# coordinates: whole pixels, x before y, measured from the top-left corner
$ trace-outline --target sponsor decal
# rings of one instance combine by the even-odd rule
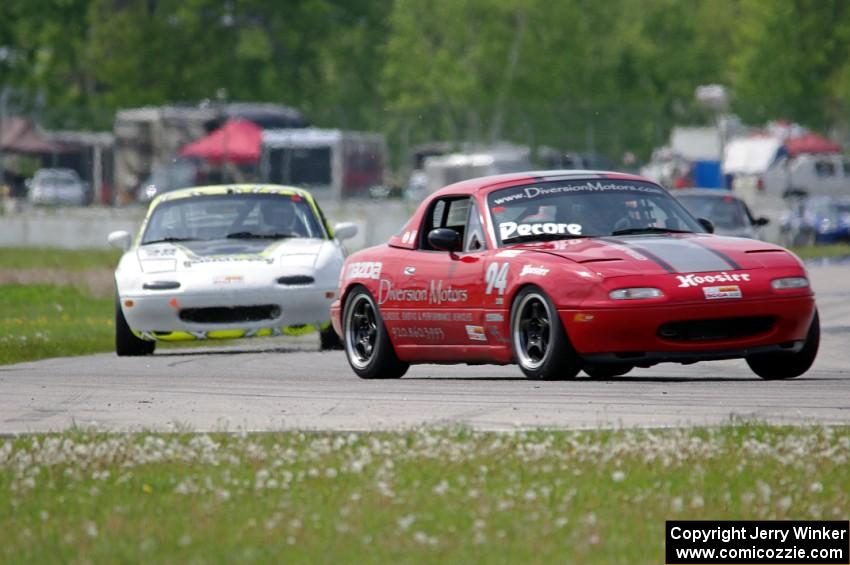
[[[656,194],[660,192],[659,188],[648,185],[620,184],[589,181],[585,183],[550,187],[525,187],[518,192],[493,199],[492,203],[497,206],[514,201],[531,199],[556,194],[583,192],[633,191],[639,192]]]
[[[168,303],[173,309],[178,310],[180,309],[180,305],[177,299],[176,298],[172,298]]]
[[[750,275],[746,273],[728,273],[724,271],[719,273],[704,275],[689,274],[685,275],[676,275],[680,283],[678,286],[684,288],[700,286],[707,283],[740,282],[750,282]]]
[[[470,340],[475,341],[487,341],[487,338],[483,326],[467,325],[465,327],[468,336]]]
[[[465,302],[468,297],[467,289],[458,289],[446,284],[442,281],[431,280],[429,289],[419,289],[393,288],[392,281],[385,279],[380,279],[378,304],[383,304],[389,301],[398,302],[426,302],[430,304],[456,303]]]
[[[213,278],[213,284],[217,285],[224,284],[240,284],[244,282],[244,277],[241,275],[227,275],[223,276],[217,276]]]
[[[216,256],[196,257],[190,260],[184,262],[185,266],[190,267],[195,264],[218,263],[245,262],[265,262],[270,264],[274,262],[274,258],[261,256],[262,255],[224,255],[220,256]]]
[[[143,255],[146,257],[156,258],[161,257],[170,257],[175,255],[176,249],[172,247],[161,247],[159,248],[150,248],[143,250]]]
[[[524,265],[522,270],[519,276],[522,277],[528,275],[543,276],[547,275],[550,269],[540,266]]]
[[[463,312],[446,312],[409,310],[400,312],[400,318],[397,312],[393,320],[415,321],[448,322],[472,322],[472,314]],[[385,316],[384,319],[390,319]]]
[[[514,237],[531,235],[554,234],[560,234],[581,235],[582,231],[582,225],[574,223],[564,223],[548,222],[531,224],[527,223],[518,224],[517,222],[507,222],[499,223],[500,237],[502,241]]]
[[[349,265],[347,269],[347,279],[370,279],[379,280],[382,269],[382,262],[354,262]]]
[[[391,330],[394,337],[397,338],[418,339],[430,341],[442,341],[446,338],[444,332],[441,328],[435,327],[395,327]]]
[[[485,316],[485,321],[488,322],[503,322],[504,318],[502,314],[498,313],[487,313]]]
[[[523,253],[525,250],[508,249],[510,250],[505,250],[501,251],[494,256],[498,257],[507,257],[505,258],[515,257]]]
[[[728,286],[704,287],[702,288],[705,298],[709,300],[716,299],[737,299],[742,298],[742,293],[740,287],[737,285],[726,285]]]

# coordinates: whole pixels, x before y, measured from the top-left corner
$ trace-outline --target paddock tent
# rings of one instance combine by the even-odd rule
[[[240,119],[230,119],[220,128],[214,131],[207,136],[184,146],[179,153],[185,157],[196,157],[217,164],[225,162],[237,164],[255,164],[259,162],[261,151],[262,129],[251,121]]]

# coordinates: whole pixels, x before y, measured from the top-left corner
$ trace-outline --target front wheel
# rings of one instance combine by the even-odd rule
[[[343,317],[343,339],[346,355],[353,370],[362,379],[386,379],[401,378],[409,368],[409,364],[400,361],[396,355],[379,311],[369,291],[362,286],[353,291],[346,302]]]
[[[140,339],[131,331],[121,308],[120,299],[116,297],[115,308],[115,348],[117,356],[141,356],[153,354],[156,345],[154,341],[149,341]]]
[[[805,373],[812,365],[818,353],[820,332],[818,312],[816,312],[811,324],[803,347],[799,352],[793,353],[779,352],[746,357],[747,364],[760,377],[767,380],[781,380],[795,378]]]
[[[511,311],[511,340],[514,356],[523,373],[530,379],[552,380],[571,379],[575,377],[581,368],[581,361],[568,339],[556,309],[544,292],[539,287],[529,286],[520,291],[514,300]]]

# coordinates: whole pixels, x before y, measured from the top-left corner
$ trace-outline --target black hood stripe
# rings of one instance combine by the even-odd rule
[[[719,271],[730,269],[742,269],[739,265],[724,254],[704,246],[695,244],[689,240],[665,236],[650,236],[608,240],[614,243],[627,246],[651,259],[670,273],[681,273]]]
[[[625,246],[645,256],[649,259],[653,261],[661,267],[671,273],[677,272],[677,270],[671,265],[658,256],[646,249],[638,246],[628,241],[609,238],[606,238],[601,241],[613,243],[623,246]]]
[[[720,257],[730,265],[734,269],[739,270],[743,269],[743,267],[726,254],[722,252],[705,245],[703,245],[699,240],[694,239],[689,241],[690,244],[696,245],[711,252]]]

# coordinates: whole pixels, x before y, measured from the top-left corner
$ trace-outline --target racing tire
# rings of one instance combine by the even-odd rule
[[[350,365],[359,378],[366,379],[394,379],[402,377],[409,368],[409,364],[399,360],[396,355],[377,305],[368,290],[362,286],[354,289],[346,301],[343,316],[343,342],[346,355]]]
[[[603,380],[624,375],[631,371],[634,367],[633,365],[625,363],[601,363],[599,364],[586,364],[583,368],[583,370],[590,378]]]
[[[331,324],[329,326],[323,329],[321,327],[319,332],[320,336],[320,348],[322,351],[333,350],[339,350],[343,349],[342,341],[333,328]]]
[[[514,358],[527,378],[539,380],[565,380],[574,378],[582,368],[581,360],[569,340],[564,329],[557,311],[552,302],[540,288],[535,286],[529,286],[522,289],[513,300],[511,311],[511,342]]]
[[[122,310],[119,299],[116,296],[115,309],[115,349],[117,356],[143,356],[152,354],[155,349],[156,343],[138,338],[130,329],[127,323]]]
[[[781,380],[795,378],[805,373],[812,366],[818,351],[820,338],[819,315],[815,311],[815,315],[809,328],[803,348],[795,353],[780,352],[758,355],[753,355],[746,358],[747,363],[752,371],[765,380]]]

